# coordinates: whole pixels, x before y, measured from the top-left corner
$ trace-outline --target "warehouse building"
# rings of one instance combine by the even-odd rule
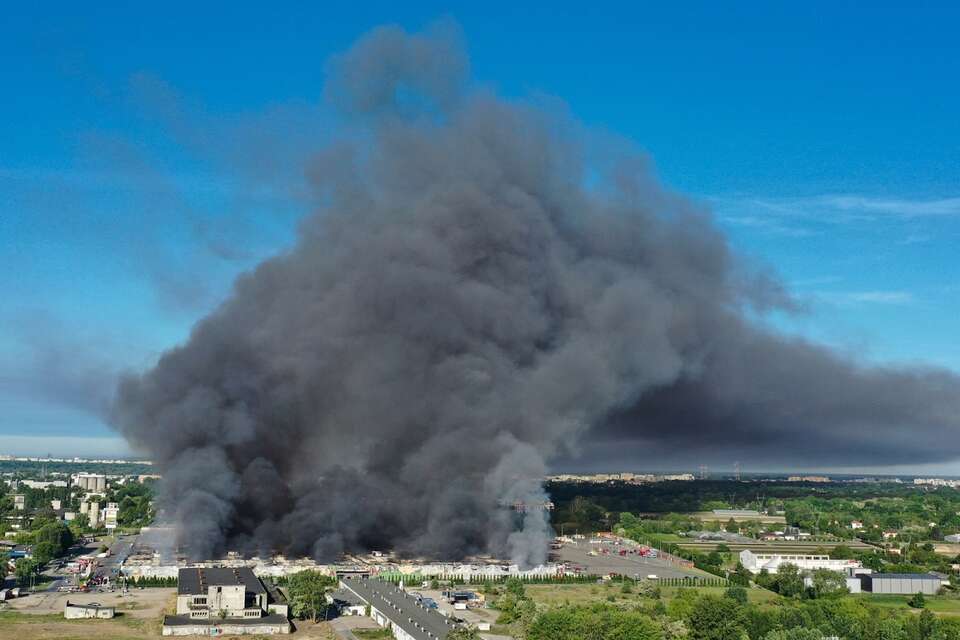
[[[772,574],[776,573],[782,564],[791,564],[796,566],[802,571],[810,571],[820,569],[827,569],[835,571],[846,572],[852,568],[857,568],[863,566],[860,562],[853,560],[832,559],[827,555],[809,555],[787,554],[757,553],[747,550],[740,552],[740,561],[743,566],[752,573],[756,574],[765,569]]]
[[[290,624],[287,617],[288,607],[278,589],[265,586],[249,567],[231,568],[216,567],[210,568],[193,567],[179,569],[176,615],[164,617],[162,635],[202,635],[285,634],[290,632]]]
[[[909,595],[920,593],[927,595],[934,595],[938,593],[943,584],[942,578],[933,574],[912,574],[874,573],[860,576],[862,583],[863,591],[880,594],[898,594]]]
[[[352,600],[361,602],[370,608],[370,616],[382,627],[389,628],[396,640],[444,640],[448,634],[456,625],[450,620],[433,609],[427,607],[416,597],[401,588],[376,579],[345,577],[340,582],[341,589],[349,594]]]

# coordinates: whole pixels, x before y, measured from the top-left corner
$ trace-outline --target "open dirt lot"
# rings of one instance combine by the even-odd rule
[[[0,612],[0,637],[21,640],[142,640],[160,637],[161,625],[159,617],[156,621],[122,615],[110,620],[64,620],[62,615],[31,615],[10,611]]]
[[[10,602],[0,610],[0,637],[21,640],[139,640],[159,637],[162,617],[164,610],[172,607],[176,589],[142,589],[122,596],[118,593],[69,593],[47,592],[31,594]],[[71,602],[84,603],[98,602],[102,605],[116,607],[118,616],[110,620],[64,620],[63,615],[64,606],[68,598]]]
[[[46,592],[36,593],[11,601],[7,604],[10,610],[33,615],[62,614],[67,600],[74,603],[86,604],[95,602],[105,606],[115,606],[118,612],[123,612],[135,618],[159,619],[166,607],[173,605],[176,589],[170,588],[152,588],[150,589],[135,589],[122,596],[119,592],[93,593],[74,593]]]

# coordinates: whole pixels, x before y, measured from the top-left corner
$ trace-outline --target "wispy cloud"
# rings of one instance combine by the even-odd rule
[[[748,215],[721,215],[722,220],[728,224],[741,227],[754,229],[783,236],[798,238],[817,235],[817,231],[799,226],[785,223],[776,216]]]
[[[826,194],[802,197],[782,198],[758,196],[729,197],[725,196],[706,198],[714,206],[720,220],[729,225],[752,228],[774,234],[795,237],[815,235],[823,231],[815,225],[846,224],[879,220],[884,218],[908,221],[924,218],[939,218],[960,217],[960,197],[932,199],[918,199],[887,197],[878,197],[854,194]]]
[[[858,305],[867,304],[890,305],[908,305],[915,301],[915,295],[909,291],[897,290],[867,290],[866,291],[820,292],[814,295],[818,298],[837,305]]]
[[[890,198],[879,198],[854,195],[828,195],[811,199],[811,204],[849,212],[860,212],[866,214],[895,215],[910,218],[932,216],[960,216],[960,197],[936,199],[918,200]],[[798,204],[803,205],[802,199]]]

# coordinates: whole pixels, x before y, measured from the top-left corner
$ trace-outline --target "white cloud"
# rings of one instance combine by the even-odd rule
[[[846,305],[872,304],[889,305],[905,305],[913,303],[915,298],[911,292],[899,290],[867,290],[865,291],[830,292],[819,292],[816,297],[835,304]]]
[[[960,197],[937,199],[918,200],[890,198],[879,198],[854,195],[827,195],[810,199],[814,204],[843,211],[859,212],[877,214],[888,214],[906,217],[945,216],[960,216]]]
[[[933,199],[918,199],[877,197],[854,194],[826,194],[813,196],[789,198],[779,198],[759,196],[727,197],[723,196],[706,198],[714,207],[720,220],[731,225],[753,228],[777,234],[799,237],[816,234],[816,230],[810,228],[810,224],[844,224],[876,220],[886,217],[908,220],[936,217],[960,217],[960,197]]]

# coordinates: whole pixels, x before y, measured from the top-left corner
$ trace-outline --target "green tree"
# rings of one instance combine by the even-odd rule
[[[724,591],[724,596],[733,600],[741,605],[748,605],[748,595],[746,589],[740,586],[731,586]]]
[[[15,574],[18,584],[22,587],[28,586],[33,578],[38,574],[40,566],[34,559],[21,558],[16,563],[15,570]]]
[[[480,640],[480,636],[478,630],[473,627],[457,627],[449,632],[446,636],[447,640]]]
[[[778,568],[775,580],[777,591],[782,595],[786,597],[798,597],[803,593],[804,589],[803,579],[797,566],[789,563],[783,563]]]
[[[876,640],[907,640],[907,636],[902,622],[896,618],[888,618],[883,620],[879,623],[876,636]]]
[[[835,559],[851,559],[855,558],[855,554],[849,546],[845,545],[836,545],[830,552],[830,556]]]
[[[819,630],[800,627],[796,627],[788,630],[774,630],[763,636],[763,640],[823,640],[823,635]]]
[[[525,597],[525,588],[523,582],[517,578],[511,578],[506,581],[505,585],[506,591],[519,599]]]
[[[834,597],[848,593],[849,589],[846,585],[846,578],[843,573],[826,569],[818,569],[813,572],[812,579],[813,585],[812,587],[815,597]]]
[[[765,568],[758,573],[754,579],[757,585],[767,589],[776,590],[777,587],[776,582],[776,576],[769,573],[769,571]]]
[[[326,597],[327,592],[334,588],[336,584],[336,580],[317,571],[308,570],[297,572],[290,576],[288,583],[288,590],[290,597],[291,613],[298,618],[303,619],[309,616],[313,621],[317,621],[319,613],[327,608]]]
[[[81,535],[89,530],[89,518],[87,514],[77,514],[68,526],[73,533],[75,538],[79,538]]]
[[[701,596],[696,602],[686,621],[691,631],[690,636],[691,640],[744,640],[746,634],[741,622],[741,613],[740,606],[732,599],[713,596]]]
[[[728,574],[728,580],[732,584],[746,587],[750,585],[751,575],[749,571],[744,567],[742,563],[738,561],[734,571]]]
[[[923,609],[925,606],[925,598],[923,592],[918,592],[908,600],[907,604],[911,607],[917,609]]]
[[[938,625],[937,618],[930,610],[924,609],[919,616],[915,616],[916,624],[916,633],[912,636],[918,640],[933,640],[938,630]]]
[[[45,540],[34,545],[32,553],[34,559],[40,566],[45,565],[51,561],[57,554],[57,550],[51,542]]]
[[[663,637],[657,624],[646,615],[635,611],[621,610],[615,607],[603,605],[597,605],[589,607],[562,607],[548,610],[536,616],[531,622],[524,635],[527,640],[552,640],[571,639],[610,640],[659,640]]]

